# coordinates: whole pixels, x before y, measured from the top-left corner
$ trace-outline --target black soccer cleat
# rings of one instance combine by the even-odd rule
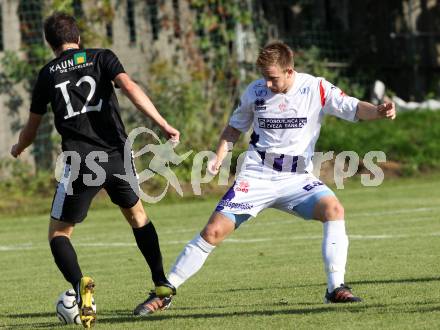
[[[329,293],[327,289],[326,291],[324,299],[324,303],[328,304],[331,303],[351,303],[362,302],[362,298],[354,296],[352,292],[350,287],[346,286],[345,284],[341,284],[341,285],[330,293]]]
[[[156,287],[155,290],[150,291],[149,295],[145,301],[141,303],[134,309],[133,314],[136,316],[146,316],[154,313],[160,311],[168,309],[171,305],[173,295],[176,295],[176,289],[172,285],[168,283],[164,283]]]

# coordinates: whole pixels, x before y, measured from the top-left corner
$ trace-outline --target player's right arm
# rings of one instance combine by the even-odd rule
[[[236,142],[242,133],[247,132],[251,126],[253,121],[253,113],[250,99],[248,95],[250,88],[249,86],[241,97],[240,102],[238,106],[233,113],[229,121],[229,123],[224,129],[221,135],[216,151],[216,157],[208,163],[208,169],[214,176],[218,173],[222,163],[228,152],[232,150],[233,146]]]
[[[42,115],[33,113],[31,112],[29,115],[28,121],[21,131],[19,135],[19,139],[17,144],[13,145],[11,149],[11,155],[16,159],[27,147],[31,145],[35,138],[42,119]]]
[[[208,163],[208,170],[212,173],[210,174],[216,175],[219,171],[222,163],[228,152],[232,150],[233,144],[237,141],[241,134],[241,132],[232,126],[228,125],[224,129],[221,135],[216,151],[216,157]]]
[[[125,73],[120,73],[114,78],[114,82],[120,87],[122,91],[130,100],[136,107],[139,111],[153,120],[161,129],[165,133],[168,138],[172,139],[172,141],[178,143],[180,136],[180,132],[176,129],[167,123],[167,122],[160,114],[150,99],[138,85]]]
[[[44,67],[39,73],[36,83],[33,90],[30,111],[27,123],[25,125],[20,132],[17,144],[13,145],[11,149],[11,155],[16,158],[29,146],[32,144],[35,138],[43,116],[47,111],[47,105],[49,102],[48,87],[48,74]]]

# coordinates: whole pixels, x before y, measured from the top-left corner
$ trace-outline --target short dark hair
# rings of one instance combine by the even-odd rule
[[[257,59],[256,64],[259,69],[264,69],[270,66],[275,65],[279,65],[283,69],[287,68],[294,65],[293,57],[293,52],[288,45],[280,41],[276,41],[269,44],[264,47],[260,52]]]
[[[46,40],[53,49],[57,49],[64,44],[69,43],[78,43],[80,34],[78,26],[74,17],[63,12],[55,12],[45,20],[44,25],[44,31]]]

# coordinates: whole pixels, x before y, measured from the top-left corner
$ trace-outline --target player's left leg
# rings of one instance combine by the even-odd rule
[[[170,294],[172,293],[164,273],[158,236],[155,228],[153,224],[146,214],[139,196],[139,188],[136,181],[136,187],[134,188],[131,183],[121,178],[119,174],[122,173],[136,180],[136,176],[134,165],[131,161],[129,168],[125,168],[124,155],[117,153],[109,156],[109,161],[101,166],[105,167],[107,176],[104,186],[113,203],[119,206],[123,215],[132,228],[133,234],[139,249],[146,261],[151,271],[153,282],[157,288],[165,286],[164,290]]]
[[[344,278],[349,244],[348,236],[346,234],[344,216],[344,209],[338,199],[334,196],[326,196],[319,199],[316,203],[313,209],[313,218],[323,222],[323,231],[322,252],[327,278],[327,290],[325,296],[325,303],[337,303],[360,302],[360,298],[353,295],[350,288],[346,286]]]
[[[142,312],[147,310],[144,305],[152,304],[157,309],[163,310],[169,308],[172,300],[172,296],[176,294],[176,290],[168,281],[165,276],[159,242],[158,236],[154,226],[145,213],[142,203],[140,200],[131,208],[120,208],[129,224],[131,225],[136,242],[138,247],[150,268],[155,286],[155,289],[150,292],[146,300],[135,308],[134,315],[143,315]]]
[[[140,200],[138,200],[135,205],[130,208],[121,208],[122,213],[131,227],[138,247],[145,259],[151,271],[153,281],[156,287],[168,284],[163,268],[162,257],[159,244],[159,239],[157,233],[153,224],[147,216],[144,210],[144,208]]]
[[[348,245],[348,238],[345,230],[344,209],[339,201],[334,194],[326,185],[310,174],[289,177],[287,180],[282,180],[279,182],[280,190],[280,197],[274,207],[281,210],[298,215],[305,219],[312,219],[321,221],[323,224],[323,233],[322,252],[327,278],[326,302],[358,302],[362,300],[358,297],[354,297],[350,290],[344,283],[345,268],[347,259]],[[286,193],[281,193],[284,189]]]

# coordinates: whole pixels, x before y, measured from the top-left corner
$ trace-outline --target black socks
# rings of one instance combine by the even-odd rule
[[[158,237],[154,226],[151,221],[143,227],[137,228],[132,228],[139,249],[143,255],[149,266],[151,270],[153,282],[157,285],[168,282],[165,276],[164,272]]]
[[[164,283],[168,283],[164,273],[158,237],[154,226],[151,221],[146,225],[139,228],[132,228],[139,249],[143,255],[151,270],[153,282],[157,285]],[[75,291],[77,290],[77,286],[83,276],[78,262],[76,253],[68,237],[62,236],[57,236],[50,241],[51,250],[56,264],[67,281],[71,283]]]
[[[64,236],[57,236],[50,241],[50,245],[51,249],[55,262],[67,281],[71,283],[74,290],[76,291],[78,282],[82,279],[82,273],[78,262],[76,253],[71,243],[69,238]]]

